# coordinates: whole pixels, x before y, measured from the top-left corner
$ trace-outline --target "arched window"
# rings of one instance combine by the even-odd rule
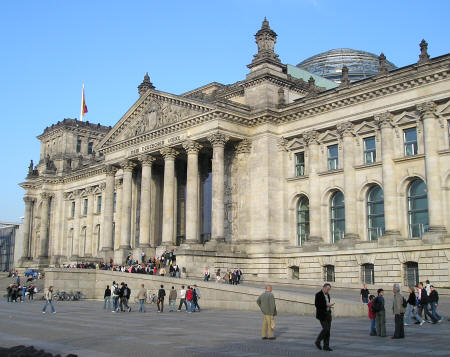
[[[384,212],[384,202],[383,191],[380,186],[376,185],[371,188],[368,193],[367,198],[367,210],[368,232],[368,237],[370,241],[376,240],[384,234],[385,229]]]
[[[309,223],[309,201],[306,196],[302,196],[298,201],[297,206],[297,244],[300,246],[309,239],[309,234],[310,230]]]
[[[343,238],[345,233],[345,213],[344,196],[341,191],[337,191],[331,196],[330,213],[330,223],[332,242],[336,242]]]
[[[418,285],[419,281],[419,272],[418,263],[416,262],[409,261],[404,264],[405,268],[405,280],[406,286],[414,286]]]
[[[375,283],[374,276],[374,265],[370,263],[365,263],[367,264],[362,264],[361,267],[362,282],[366,284],[373,284]]]
[[[427,187],[424,181],[420,179],[415,179],[410,185],[407,192],[408,198],[408,220],[409,236],[410,238],[417,237],[422,237],[424,232],[428,231],[429,227],[428,207],[427,194]]]

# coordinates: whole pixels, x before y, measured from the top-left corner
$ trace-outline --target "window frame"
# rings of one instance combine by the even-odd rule
[[[75,218],[76,205],[75,201],[71,201],[71,218]]]
[[[295,153],[295,173],[294,171],[295,177],[300,177],[305,175],[305,153],[306,152],[303,151]],[[303,161],[301,162],[297,159],[301,156],[303,159]]]
[[[339,168],[339,145],[337,144],[333,144],[331,145],[327,145],[327,167],[328,171],[332,171],[340,169]],[[330,156],[330,149],[335,147],[336,149],[336,156]]]
[[[375,284],[375,274],[374,264],[370,263],[363,263],[365,264],[361,264],[361,280],[363,283],[372,285]]]
[[[310,217],[309,200],[307,196],[301,195],[297,202],[296,209],[296,217],[297,229],[296,233],[297,243],[298,246],[302,246],[304,242],[309,241],[310,225]],[[307,212],[307,218],[304,222],[300,222],[301,212]],[[303,210],[300,208],[305,206],[305,200],[307,205],[307,210]]]
[[[408,286],[417,286],[420,280],[420,275],[419,266],[418,262],[410,261],[408,261],[404,263],[404,269],[405,285]],[[410,269],[413,269],[413,274],[415,279],[414,283],[411,283],[409,279],[409,275]]]
[[[383,235],[385,231],[385,224],[384,201],[384,192],[382,188],[378,185],[373,185],[368,191],[366,197],[366,209],[367,227],[368,241],[377,241],[379,237]],[[381,190],[381,192],[383,199],[376,201],[371,199],[371,195],[376,189]],[[373,218],[378,218],[383,217],[383,227],[373,227],[372,222]],[[372,213],[372,209],[375,205],[379,205],[382,204],[383,209],[383,213]],[[375,232],[376,239],[372,239],[372,232]]]
[[[407,192],[407,212],[408,234],[408,238],[421,238],[423,234],[429,230],[429,210],[427,190],[427,186],[425,182],[420,178],[416,178],[408,185]],[[418,184],[423,183],[425,186],[425,193],[423,194],[412,196],[411,191],[413,187],[417,182]],[[413,218],[415,214],[420,213],[424,213],[427,212],[427,223],[417,223],[413,222]],[[415,206],[413,201],[425,198],[426,200],[426,209],[419,209],[411,208]],[[418,235],[415,235],[414,226],[418,226]]]
[[[372,136],[368,136],[363,138],[363,145],[364,149],[363,154],[363,158],[364,164],[371,164],[376,163],[377,158],[376,142],[376,136],[374,135]],[[374,147],[371,149],[367,149],[366,143],[369,139],[373,139]],[[372,159],[371,160],[373,161],[368,161],[367,159],[367,155],[370,154],[371,154]]]
[[[94,143],[93,141],[89,141],[87,147],[87,154],[89,155],[93,153],[93,149]]]
[[[344,194],[340,191],[335,191],[330,198],[330,228],[331,240],[333,244],[336,243],[344,237],[345,233],[345,198]],[[343,204],[341,205],[335,206],[334,202],[335,198],[339,194],[341,194],[343,199],[342,200]],[[343,218],[335,218],[337,209],[342,209],[343,214]],[[343,222],[343,230],[339,230],[339,233],[336,234],[338,226],[336,225],[340,222]],[[337,240],[336,237],[338,234],[339,238]]]
[[[98,195],[97,198],[97,204],[96,213],[99,214],[101,213],[102,205],[102,195]]]
[[[335,266],[331,264],[327,264],[323,266],[324,277],[324,281],[327,282],[335,282]],[[331,277],[331,279],[327,279],[330,277]]]
[[[403,129],[403,134],[404,152],[404,156],[407,157],[414,156],[418,154],[418,144],[417,127],[409,127],[411,128],[407,128]],[[406,137],[407,133],[412,131],[416,132],[415,133],[415,141],[407,141]],[[412,154],[408,154],[408,148],[412,145],[413,152]]]
[[[89,201],[88,203],[88,198],[84,198],[83,203],[83,216],[87,216],[89,212],[88,211],[88,207]]]
[[[82,143],[82,141],[80,137],[77,137],[76,148],[76,153],[81,153]]]

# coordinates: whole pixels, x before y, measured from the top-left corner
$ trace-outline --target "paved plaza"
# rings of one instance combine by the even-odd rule
[[[131,313],[114,313],[102,311],[102,302],[89,301],[73,302],[56,302],[57,314],[41,314],[42,302],[6,303],[3,299],[0,303],[0,346],[31,345],[55,354],[59,353],[64,356],[70,353],[76,354],[81,357],[94,356],[104,357],[123,356],[215,356],[320,356],[330,354],[334,356],[393,356],[399,353],[410,356],[450,356],[449,338],[450,322],[433,325],[427,323],[422,327],[415,325],[406,327],[406,340],[396,340],[368,336],[369,320],[360,318],[338,318],[333,321],[331,344],[333,352],[317,351],[312,342],[319,331],[319,323],[315,318],[295,315],[281,315],[276,318],[276,341],[262,341],[259,336],[260,330],[261,314],[254,312],[207,310],[192,314],[172,312],[156,313],[156,306],[151,306],[146,314],[138,313],[135,304]],[[387,335],[393,334],[393,317],[388,312]]]

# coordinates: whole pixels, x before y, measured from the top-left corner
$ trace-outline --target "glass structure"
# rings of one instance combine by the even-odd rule
[[[409,238],[417,238],[422,237],[424,232],[428,231],[429,227],[428,207],[427,194],[427,187],[424,181],[420,179],[415,179],[410,185],[407,192],[408,196],[408,216]]]
[[[384,204],[383,191],[379,185],[374,186],[369,190],[367,198],[367,206],[368,228],[368,237],[370,241],[376,240],[383,235],[385,230],[384,211]]]
[[[332,242],[334,243],[338,241],[344,237],[345,231],[345,214],[344,195],[339,191],[335,192],[331,198],[330,215],[330,223]]]
[[[310,228],[309,227],[309,201],[307,197],[303,196],[299,200],[297,204],[297,243],[300,247],[306,240],[308,240]]]
[[[352,82],[368,78],[378,73],[379,61],[377,55],[368,52],[345,48],[337,48],[313,56],[299,63],[297,66],[298,67],[312,73],[333,81],[337,83],[341,82],[343,64],[346,65],[348,69],[349,80]],[[396,69],[397,67],[389,61],[386,61],[386,66],[389,71]]]

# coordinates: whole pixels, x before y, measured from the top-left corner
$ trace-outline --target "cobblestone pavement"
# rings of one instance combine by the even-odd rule
[[[368,319],[337,318],[333,321],[331,345],[335,352],[318,351],[313,344],[314,339],[320,330],[318,321],[312,317],[308,317],[284,314],[276,318],[276,341],[262,341],[259,336],[260,332],[261,314],[253,312],[208,310],[192,314],[172,312],[156,313],[154,305],[150,307],[147,313],[137,313],[137,305],[132,305],[133,309],[132,313],[113,313],[103,310],[102,302],[89,301],[73,302],[56,302],[57,314],[41,314],[42,302],[8,303],[3,300],[0,304],[0,346],[7,347],[18,345],[32,345],[52,353],[68,354],[73,353],[81,357],[88,356],[110,357],[117,356],[212,356],[216,357],[235,356],[321,356],[329,354],[336,356],[388,356],[400,353],[410,356],[450,356],[449,340],[450,322],[446,321],[436,325],[426,324],[421,327],[415,325],[406,327],[406,340],[396,340],[368,336]],[[387,335],[393,334],[393,317],[388,313]]]

